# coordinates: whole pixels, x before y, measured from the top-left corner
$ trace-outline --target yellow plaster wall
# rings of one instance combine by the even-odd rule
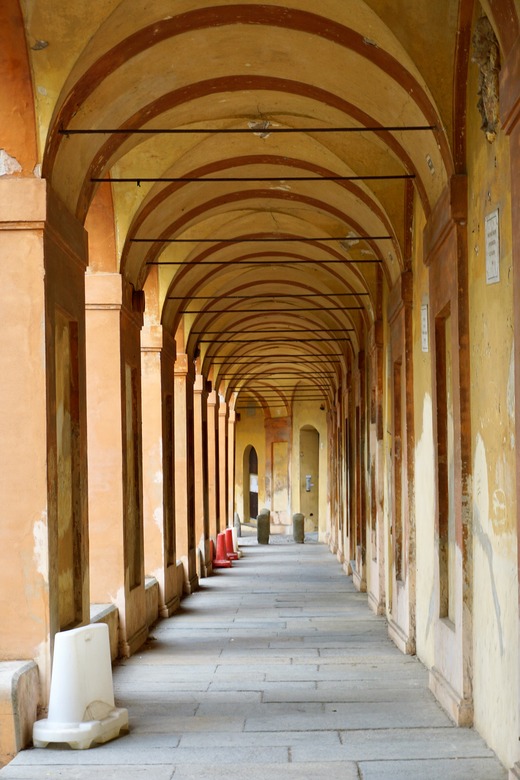
[[[487,142],[480,128],[480,116],[475,107],[477,89],[476,68],[471,66],[468,94],[468,207],[468,252],[470,316],[472,463],[473,473],[473,626],[474,710],[475,726],[498,754],[507,767],[518,758],[517,741],[510,736],[518,733],[518,698],[510,693],[518,690],[518,647],[515,455],[515,425],[512,249],[509,142],[502,132],[492,145]],[[485,216],[499,208],[500,258],[500,282],[493,284],[486,284]]]
[[[240,409],[240,420],[235,425],[235,506],[234,511],[239,513],[241,521],[248,520],[244,516],[244,498],[243,469],[244,451],[250,445],[254,447],[258,456],[258,504],[259,512],[266,504],[266,494],[265,487],[266,483],[265,474],[266,451],[265,446],[264,412],[261,407],[251,405]],[[240,408],[240,402],[236,406]]]
[[[319,432],[319,508],[318,531],[320,541],[324,541],[327,530],[327,497],[328,493],[327,486],[327,459],[328,441],[326,411],[320,409],[320,402],[301,402],[294,405],[293,414],[293,453],[297,456],[292,458],[291,479],[293,485],[291,510],[293,514],[300,511],[300,468],[299,445],[300,429],[307,424],[312,426]]]
[[[421,338],[421,306],[426,303],[429,312],[428,280],[429,272],[423,261],[423,246],[422,242],[425,220],[421,208],[416,208],[414,218],[414,260],[413,275],[414,281],[413,338],[415,455],[415,512],[416,536],[416,648],[419,658],[430,668],[434,662],[434,637],[432,627],[435,614],[434,582],[435,564],[435,548],[434,544],[435,510],[434,455],[431,351],[423,352]],[[431,350],[431,321],[429,317],[428,350]]]
[[[288,448],[288,471],[290,482],[291,514],[300,511],[299,485],[300,481],[300,458],[294,456],[299,454],[299,433],[302,426],[311,425],[318,431],[320,437],[319,452],[319,536],[321,541],[325,540],[327,516],[327,431],[326,412],[320,409],[320,402],[294,403],[293,412],[292,439]],[[244,492],[243,475],[243,458],[245,449],[249,445],[255,446],[258,456],[259,510],[266,506],[267,499],[265,490],[266,480],[265,464],[266,456],[264,413],[260,407],[249,406],[240,409],[240,419],[236,425],[235,464],[235,510],[243,521]]]

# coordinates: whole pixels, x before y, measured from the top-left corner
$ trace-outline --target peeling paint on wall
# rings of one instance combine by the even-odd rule
[[[22,171],[22,167],[18,161],[13,157],[8,154],[4,149],[0,149],[0,176],[14,174]]]
[[[42,700],[47,701],[50,693],[51,667],[50,637],[49,634],[47,639],[39,644],[34,655],[34,660],[39,669],[39,675],[42,687],[41,696],[42,694]]]
[[[427,392],[423,398],[422,432],[415,448],[415,508],[417,541],[416,548],[417,579],[416,584],[417,602],[426,608],[417,611],[417,653],[426,665],[433,665],[434,654],[432,624],[435,616],[434,563],[435,494],[434,473],[432,466],[434,460],[433,417],[432,398]]]
[[[163,508],[164,507],[160,506],[155,508],[153,515],[154,522],[158,529],[162,532],[163,526]]]
[[[515,369],[514,360],[514,344],[511,348],[510,362],[506,393],[508,414],[511,421],[514,423],[515,419],[515,380],[514,373]],[[511,434],[511,448],[513,449],[515,444],[514,429]]]
[[[48,585],[49,560],[48,555],[48,541],[47,530],[48,526],[47,519],[47,512],[43,511],[40,519],[36,521],[33,527],[33,535],[34,541],[33,552],[36,569],[43,578]]]
[[[497,630],[501,656],[503,656],[504,646],[501,617],[501,609],[494,576],[493,557],[494,552],[491,540],[486,530],[489,525],[489,509],[490,505],[489,498],[488,470],[485,446],[481,436],[477,434],[473,471],[474,479],[473,518],[474,543],[480,545],[487,561]]]

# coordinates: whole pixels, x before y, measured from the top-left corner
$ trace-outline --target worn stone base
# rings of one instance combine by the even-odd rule
[[[397,623],[390,618],[387,619],[389,637],[403,654],[411,655],[415,654],[415,641],[414,637],[410,637]]]
[[[0,766],[10,762],[18,752],[31,743],[32,737],[32,727],[37,718],[38,707],[40,700],[40,688],[38,667],[34,661],[9,661],[0,663]]]
[[[516,762],[514,766],[509,770],[508,780],[520,780],[520,762]]]
[[[434,667],[430,670],[429,681],[429,687],[436,698],[447,713],[458,726],[469,727],[473,725],[473,702],[468,700],[463,699],[444,677],[439,670]]]
[[[177,594],[166,603],[160,606],[159,614],[161,618],[167,618],[177,612],[180,606],[180,600]]]
[[[196,551],[196,555],[197,575],[199,579],[204,579],[207,575],[206,563],[204,550],[199,546]]]
[[[199,589],[199,579],[197,574],[193,574],[189,580],[184,579],[184,594],[189,595],[195,592]]]
[[[379,597],[377,597],[373,592],[368,592],[368,601],[370,609],[377,615],[385,615],[385,604],[383,600]]]
[[[136,653],[145,642],[148,636],[148,626],[144,625],[131,637],[125,639],[120,642],[120,656],[127,658]]]
[[[353,572],[353,569],[350,561],[348,560],[344,560],[342,567],[344,572],[348,575],[346,576],[351,576]]]
[[[145,581],[145,588],[147,624],[149,628],[156,623],[159,617],[159,602],[160,598],[159,585],[158,581],[153,577],[147,577]]]
[[[361,592],[366,592],[367,588],[366,580],[364,576],[359,574],[359,573],[355,568],[352,573],[353,583],[356,589]]]

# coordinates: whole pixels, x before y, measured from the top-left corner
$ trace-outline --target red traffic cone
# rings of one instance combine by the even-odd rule
[[[238,560],[238,554],[234,550],[233,537],[233,533],[231,528],[227,528],[225,531],[226,553],[229,560]]]
[[[212,563],[214,569],[221,568],[231,568],[232,564],[230,558],[229,560],[227,556],[226,545],[226,537],[225,533],[218,533],[217,539],[216,556]]]

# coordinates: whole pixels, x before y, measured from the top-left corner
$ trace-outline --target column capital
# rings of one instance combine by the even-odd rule
[[[208,406],[216,407],[218,403],[218,395],[215,389],[208,393],[208,401],[207,399]]]
[[[141,350],[144,352],[158,352],[162,351],[164,344],[164,332],[161,325],[145,325],[141,331]]]
[[[143,323],[144,303],[144,295],[142,291],[137,290],[117,272],[111,273],[87,273],[85,275],[85,305],[87,310],[115,310],[123,312],[133,320],[140,329]]]
[[[37,227],[43,228],[47,217],[47,180],[36,178],[20,178],[0,177],[0,229],[33,229]]]
[[[123,295],[122,278],[119,273],[89,273],[87,272],[85,276],[85,303],[87,309],[114,309],[121,310],[123,303]]]
[[[11,177],[0,177],[0,231],[42,231],[46,239],[61,249],[70,260],[84,272],[87,266],[88,250],[88,242],[86,230],[76,217],[71,213],[51,188],[47,180],[34,177],[15,178]]]
[[[175,377],[184,377],[193,383],[195,379],[195,368],[193,362],[186,353],[178,353],[175,360],[174,373]]]

